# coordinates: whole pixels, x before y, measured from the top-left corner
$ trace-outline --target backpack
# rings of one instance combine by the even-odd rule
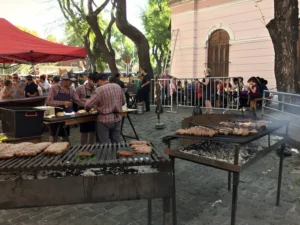
[[[196,105],[198,106],[194,106],[193,111],[193,116],[200,115],[204,114],[202,112],[202,110],[200,106],[201,105]]]

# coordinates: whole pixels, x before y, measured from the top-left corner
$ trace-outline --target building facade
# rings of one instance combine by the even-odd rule
[[[181,78],[185,77],[194,78],[198,78],[203,77],[203,71],[207,67],[212,69],[212,76],[217,77],[234,77],[243,76],[245,81],[252,76],[259,76],[268,80],[270,89],[275,87],[274,64],[274,52],[272,42],[267,29],[266,25],[274,16],[274,0],[171,0],[170,2],[173,35],[177,29],[178,33],[176,44],[175,44],[176,34],[172,36],[172,44],[175,48],[171,69],[171,74],[175,77]]]

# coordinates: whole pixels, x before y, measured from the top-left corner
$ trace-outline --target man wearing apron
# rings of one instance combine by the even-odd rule
[[[90,98],[86,101],[85,106],[86,110],[88,111],[96,105],[98,115],[96,127],[97,139],[100,143],[117,143],[121,141],[121,117],[119,113],[122,111],[122,107],[125,103],[125,97],[123,92],[121,88],[118,84],[113,83],[109,83],[108,78],[104,73],[98,73],[94,79],[99,86],[94,92]]]
[[[71,87],[73,82],[77,80],[69,75],[71,74],[66,73],[61,76],[61,80],[62,80],[60,84],[54,85],[50,88],[48,97],[46,103],[46,105],[63,108],[61,109],[55,109],[55,113],[63,111],[63,112],[68,113],[72,113],[73,111],[73,102],[80,106],[84,106],[84,102],[80,100],[75,90]],[[63,141],[67,141],[68,140],[68,136],[70,136],[70,128],[68,125],[65,129],[60,128],[58,136],[62,137]],[[51,132],[49,140],[52,142],[54,141],[54,136],[55,136],[58,125],[59,124],[53,124],[51,125],[50,126],[50,132]]]
[[[81,141],[81,145],[88,144],[93,144],[95,141],[95,122],[89,122],[81,124],[80,123]],[[77,87],[76,91],[80,99],[84,102],[86,102],[92,95],[95,90],[94,85],[93,78],[93,74],[89,74],[88,77],[88,82],[85,84],[78,87]],[[77,109],[84,109],[84,107],[80,107]]]

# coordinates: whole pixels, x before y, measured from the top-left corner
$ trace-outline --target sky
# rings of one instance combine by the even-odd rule
[[[58,40],[64,40],[64,30],[63,23],[64,19],[58,5],[57,0],[0,0],[0,17],[4,18],[10,22],[15,25],[24,26],[31,30],[35,30],[39,33],[40,37],[46,38],[49,34],[53,34]],[[128,20],[132,25],[136,26],[139,30],[144,31],[140,17],[141,9],[145,8],[148,0],[127,0],[127,12]],[[96,5],[100,5],[102,1],[98,0],[95,0]]]

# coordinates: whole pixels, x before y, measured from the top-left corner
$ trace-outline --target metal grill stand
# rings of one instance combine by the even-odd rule
[[[279,121],[277,125],[274,126],[270,129],[257,135],[245,137],[212,137],[214,138],[206,137],[193,136],[175,135],[170,135],[163,138],[163,141],[167,144],[168,148],[165,149],[165,153],[169,155],[171,162],[173,174],[173,189],[172,196],[174,204],[176,195],[175,190],[175,158],[177,158],[195,163],[196,163],[227,171],[228,171],[228,190],[231,191],[231,173],[233,173],[232,186],[233,184],[232,195],[231,224],[232,225],[236,225],[237,198],[238,200],[238,188],[240,180],[240,173],[251,165],[258,160],[279,147],[281,147],[281,151],[279,168],[279,172],[277,190],[277,194],[276,205],[279,206],[280,202],[281,185],[283,164],[285,144],[287,140],[288,132],[288,121]],[[224,142],[229,142],[236,143],[235,147],[234,162],[233,164],[225,162],[220,161],[213,159],[200,156],[197,156],[171,149],[171,141],[180,138],[184,139],[189,138],[199,140],[206,140]],[[268,136],[268,148],[266,148],[260,152],[253,158],[244,164],[240,166],[238,161],[241,147],[254,141],[264,136]],[[286,131],[285,135],[282,140],[279,141],[271,146],[270,145],[270,137],[271,133],[284,127],[286,125]],[[173,207],[173,215],[176,214],[176,209],[177,208]]]

